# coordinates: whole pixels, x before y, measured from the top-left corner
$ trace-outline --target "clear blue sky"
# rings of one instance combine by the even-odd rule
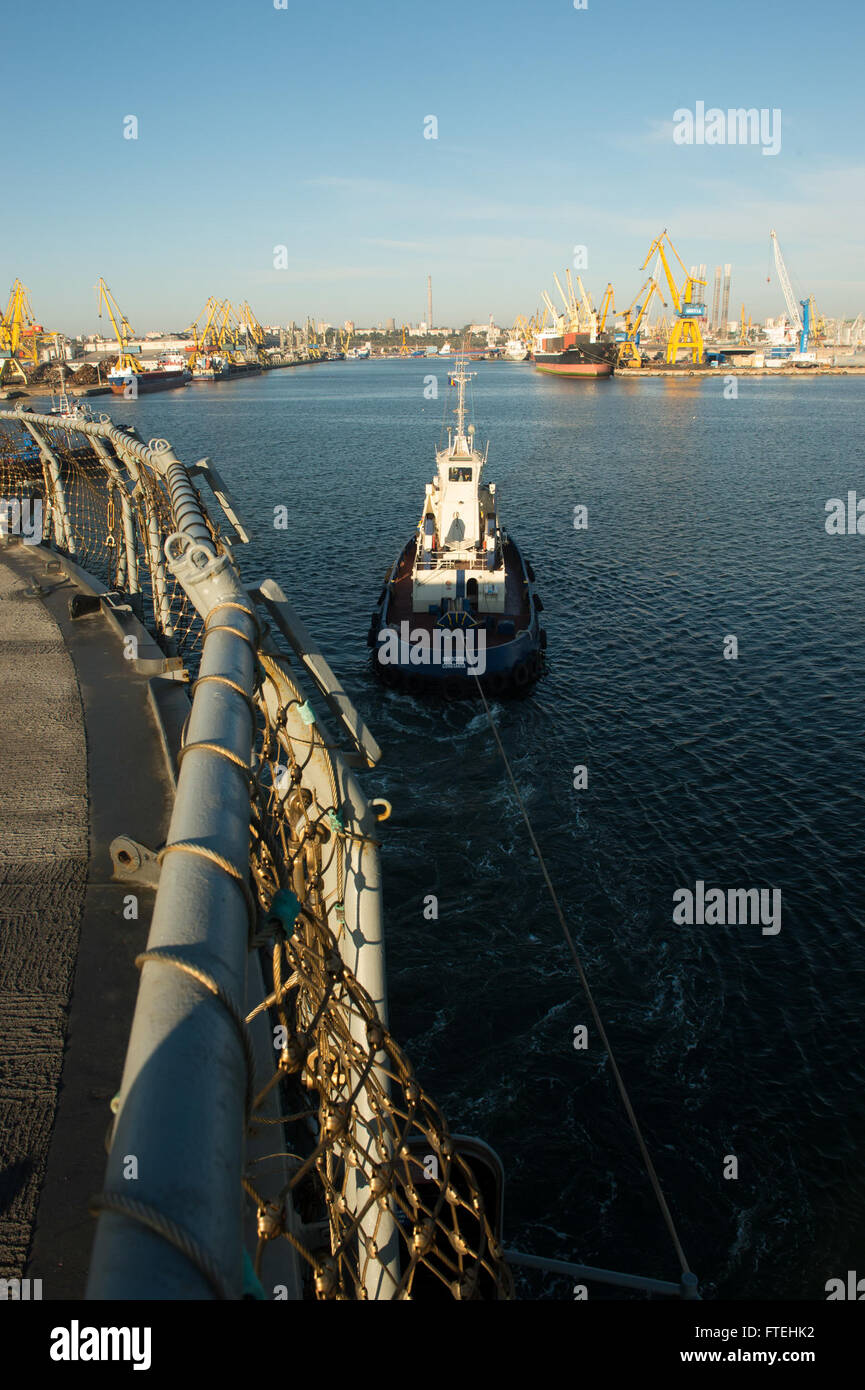
[[[639,270],[652,237],[667,226],[687,264],[733,263],[732,313],[743,299],[755,318],[784,308],[770,261],[769,230],[775,226],[796,287],[829,314],[865,310],[862,238],[865,186],[862,6],[852,0],[736,0],[723,4],[591,0],[582,12],[568,0],[294,0],[283,10],[269,0],[147,0],[139,4],[0,1],[4,85],[3,214],[0,224],[0,295],[17,275],[29,286],[36,316],[48,328],[78,332],[98,329],[92,286],[102,273],[137,331],[188,324],[211,294],[249,301],[262,321],[421,319],[427,274],[432,273],[435,321],[448,324],[532,311],[572,258],[575,243],[589,248],[584,281],[597,297],[611,278],[623,308],[644,279]],[[782,109],[782,147],[774,158],[751,146],[677,146],[672,139],[673,112],[708,106]],[[273,269],[275,245],[288,247],[288,270]],[[438,117],[439,139],[422,138],[426,115]],[[139,139],[122,138],[127,115],[139,119]]]

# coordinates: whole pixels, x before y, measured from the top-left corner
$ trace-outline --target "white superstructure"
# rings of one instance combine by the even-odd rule
[[[482,455],[474,446],[474,427],[465,425],[465,387],[473,373],[466,373],[464,361],[459,359],[453,375],[458,389],[457,424],[448,428],[448,445],[436,453],[437,475],[426,488],[423,510],[418,528],[418,540],[412,575],[413,611],[427,613],[440,608],[484,614],[505,611],[505,565],[498,519],[496,485],[482,483],[482,472],[487,458],[488,444]]]

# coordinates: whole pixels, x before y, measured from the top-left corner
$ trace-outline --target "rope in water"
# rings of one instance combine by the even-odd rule
[[[619,1093],[638,1145],[648,1176],[673,1244],[683,1275],[691,1273],[672,1217],[625,1085],[588,983],[582,964],[566,921],[533,828],[479,679],[475,677],[487,717],[517,801],[561,927],[575,964],[592,1016],[610,1063]]]

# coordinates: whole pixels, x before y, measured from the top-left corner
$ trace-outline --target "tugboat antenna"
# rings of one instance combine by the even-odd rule
[[[477,373],[466,373],[465,368],[465,361],[464,357],[458,357],[453,377],[458,387],[458,404],[454,412],[457,417],[457,439],[464,438],[465,410],[465,384]]]

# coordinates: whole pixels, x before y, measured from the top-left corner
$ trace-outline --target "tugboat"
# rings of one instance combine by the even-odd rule
[[[447,447],[436,451],[437,475],[427,487],[418,529],[387,574],[368,633],[374,669],[384,683],[413,695],[438,694],[450,698],[477,694],[478,686],[492,696],[526,695],[544,672],[546,633],[540,626],[541,599],[534,591],[534,572],[514,541],[500,525],[496,484],[481,482],[489,446],[481,454],[474,445],[474,425],[466,426],[465,387],[475,373],[468,373],[461,356],[454,374],[458,391],[455,426],[449,426]]]

